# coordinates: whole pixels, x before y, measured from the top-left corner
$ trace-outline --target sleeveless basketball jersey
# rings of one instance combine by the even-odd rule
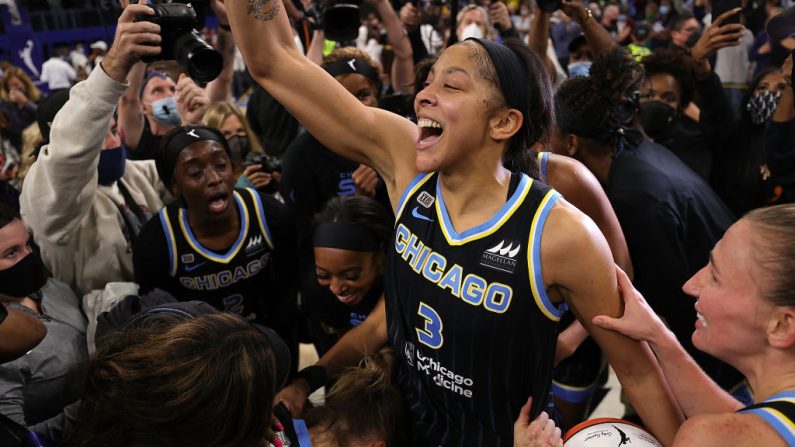
[[[385,286],[388,336],[399,357],[398,378],[410,407],[414,424],[415,445],[512,446],[513,424],[528,396],[533,396],[533,417],[538,414],[547,401],[557,334],[556,327],[562,310],[548,299],[541,276],[540,239],[547,215],[559,196],[553,189],[522,174],[513,174],[508,200],[497,214],[481,225],[457,234],[451,223],[435,174],[420,174],[410,183],[399,202],[393,246],[388,256]]]
[[[760,417],[768,424],[791,446],[795,446],[795,391],[788,391],[776,394],[764,401],[755,405],[749,406],[738,411],[738,413],[747,413],[754,414]]]
[[[187,210],[179,207],[168,207],[161,210],[159,216],[168,247],[170,284],[169,291],[180,300],[202,300],[221,310],[241,315],[250,321],[265,323],[266,311],[263,301],[268,290],[272,288],[272,275],[270,266],[273,244],[264,213],[259,193],[251,189],[234,190],[234,196],[240,215],[240,231],[234,243],[224,253],[218,253],[201,246],[193,234],[188,222]]]

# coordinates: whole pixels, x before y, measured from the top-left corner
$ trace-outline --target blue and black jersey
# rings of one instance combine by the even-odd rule
[[[532,416],[537,415],[547,402],[561,306],[550,302],[542,280],[540,243],[546,217],[560,196],[551,188],[522,174],[513,174],[507,201],[496,215],[483,224],[459,233],[452,226],[438,183],[438,174],[421,174],[410,183],[399,202],[393,246],[388,255],[385,283],[386,308],[389,339],[400,359],[398,375],[412,413],[415,445],[476,446],[511,446],[513,436],[513,424],[528,396],[534,396]]]
[[[218,309],[244,316],[248,320],[273,327],[278,325],[279,317],[293,311],[282,307],[290,305],[289,288],[295,289],[295,274],[281,273],[295,270],[294,241],[286,208],[275,200],[252,189],[240,189],[232,193],[239,212],[240,228],[234,243],[224,250],[214,251],[202,246],[191,230],[186,209],[175,206],[164,207],[145,227],[136,242],[134,250],[135,275],[143,293],[154,288],[161,288],[181,300],[203,300]]]

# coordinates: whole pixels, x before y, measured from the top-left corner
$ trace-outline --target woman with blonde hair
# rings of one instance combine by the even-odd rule
[[[273,176],[272,163],[248,123],[245,116],[239,108],[227,101],[220,101],[211,104],[206,111],[202,120],[204,125],[218,130],[222,133],[230,148],[230,158],[232,162],[234,172],[238,179],[237,187],[250,187],[263,190],[268,193],[275,192],[278,187],[278,182],[272,182]],[[259,154],[253,157],[249,154]]]
[[[8,124],[3,130],[4,135],[9,139],[14,147],[18,149],[22,147],[22,130],[35,121],[38,102],[42,99],[42,95],[38,88],[34,85],[30,78],[21,68],[12,66],[5,71],[0,81],[0,112],[6,116]]]
[[[624,315],[619,319],[599,315],[593,319],[594,324],[648,343],[653,350],[678,401],[688,419],[677,433],[672,446],[710,445],[783,447],[795,445],[795,350],[795,203],[753,210],[729,228],[710,254],[709,262],[683,285],[682,289],[693,298],[696,315],[692,341],[697,348],[732,365],[746,377],[754,394],[754,405],[745,406],[719,387],[698,365],[623,273],[619,271],[619,286],[625,305]]]

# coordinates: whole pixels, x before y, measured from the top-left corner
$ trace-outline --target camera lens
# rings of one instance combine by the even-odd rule
[[[223,68],[223,59],[220,53],[214,49],[200,38],[194,33],[185,33],[174,41],[174,54],[178,63],[184,68],[192,79],[198,82],[206,83],[211,81],[218,77]]]

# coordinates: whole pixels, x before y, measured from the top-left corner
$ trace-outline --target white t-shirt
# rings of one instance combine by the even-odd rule
[[[73,67],[65,61],[57,57],[52,57],[42,64],[42,72],[40,78],[42,81],[47,82],[50,90],[65,88],[70,88],[76,77],[76,73]]]

